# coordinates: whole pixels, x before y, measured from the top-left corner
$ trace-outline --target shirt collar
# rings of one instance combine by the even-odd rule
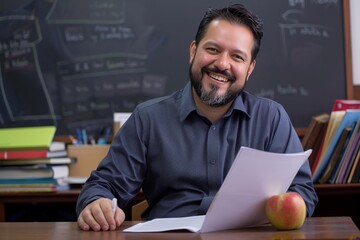
[[[182,90],[182,94],[180,94],[180,121],[184,121],[191,112],[196,111],[196,107],[192,94],[192,87],[190,82],[188,82]],[[246,92],[242,92],[235,100],[234,102],[228,111],[225,115],[225,117],[230,116],[233,112],[235,110],[239,111],[245,114],[249,117],[250,117],[243,100],[243,96],[244,98],[249,94]]]
[[[248,93],[244,91],[235,99],[235,100],[228,112],[224,115],[227,116],[228,116],[234,111],[232,110],[237,110],[245,114],[250,117],[250,115],[245,105],[244,100],[247,97]]]
[[[182,94],[180,94],[180,121],[184,121],[189,114],[194,111],[196,111],[196,106],[194,100],[193,100],[191,83],[189,81],[182,90]]]

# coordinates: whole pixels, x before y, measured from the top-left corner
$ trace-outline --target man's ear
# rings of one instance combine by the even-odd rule
[[[256,60],[253,60],[250,65],[248,69],[247,78],[246,80],[248,80],[251,74],[255,68],[256,62]]]
[[[195,40],[191,42],[189,50],[190,52],[190,60],[189,58],[190,65],[192,63],[196,53],[196,49],[197,49]]]

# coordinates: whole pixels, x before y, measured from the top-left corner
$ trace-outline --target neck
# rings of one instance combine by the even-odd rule
[[[196,93],[194,89],[192,87],[192,94],[197,108],[197,112],[202,116],[206,117],[207,119],[213,123],[223,117],[230,107],[232,103],[232,102],[225,104],[227,105],[217,107],[213,107],[203,103],[200,98]]]

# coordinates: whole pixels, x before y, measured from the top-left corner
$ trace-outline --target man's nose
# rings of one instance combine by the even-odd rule
[[[221,70],[223,71],[226,70],[230,69],[230,58],[229,54],[224,52],[224,53],[219,54],[217,59],[215,63],[216,67],[217,67]]]

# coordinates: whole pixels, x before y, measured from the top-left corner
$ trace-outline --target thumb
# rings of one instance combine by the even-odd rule
[[[121,225],[124,222],[125,218],[125,214],[122,209],[121,210],[118,206],[116,209],[115,215],[115,219],[116,225],[117,227]]]

